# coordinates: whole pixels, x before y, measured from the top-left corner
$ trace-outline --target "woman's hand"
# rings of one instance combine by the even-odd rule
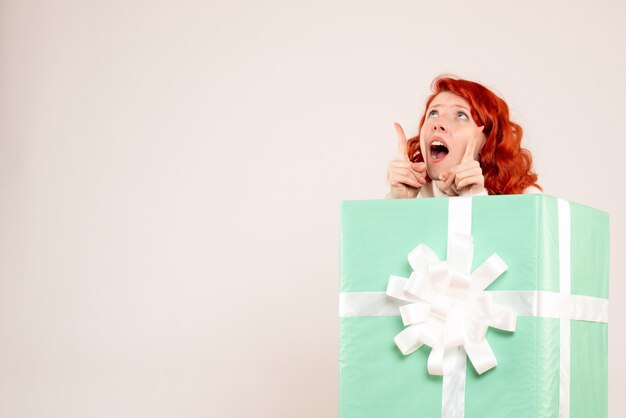
[[[441,179],[444,182],[441,188],[444,193],[452,192],[458,195],[470,195],[485,194],[484,183],[484,178],[480,164],[474,157],[476,147],[478,142],[478,138],[484,127],[481,125],[467,143],[466,149],[460,164],[442,174]]]
[[[397,136],[398,146],[398,157],[392,161],[388,169],[388,178],[390,185],[390,197],[395,198],[412,198],[416,197],[420,188],[426,183],[426,174],[425,163],[412,163],[409,158],[407,148],[407,140],[403,129],[398,123],[394,123]]]

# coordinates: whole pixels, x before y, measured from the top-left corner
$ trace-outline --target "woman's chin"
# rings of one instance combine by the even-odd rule
[[[439,161],[434,163],[430,161],[427,164],[427,170],[429,177],[433,180],[440,180],[441,176],[444,172],[448,171],[455,166],[454,162],[452,160],[448,161],[447,160]]]
[[[442,167],[437,165],[438,166],[432,166],[427,168],[428,176],[433,180],[439,180],[441,179],[441,175],[446,171],[446,169]]]

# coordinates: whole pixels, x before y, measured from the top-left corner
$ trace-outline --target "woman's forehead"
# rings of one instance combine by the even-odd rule
[[[441,105],[448,106],[461,106],[470,109],[470,104],[463,98],[451,92],[445,91],[436,95],[428,107],[441,106]]]

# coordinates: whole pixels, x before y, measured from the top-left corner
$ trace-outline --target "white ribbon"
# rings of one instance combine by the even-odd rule
[[[558,217],[559,239],[559,279],[560,293],[564,296],[570,295],[571,291],[571,250],[570,246],[571,242],[571,220],[570,207],[569,203],[561,199],[557,199]],[[560,319],[560,339],[559,374],[560,378],[559,399],[559,418],[570,418],[570,346],[571,344],[570,321],[566,319]]]
[[[563,295],[559,293],[547,291],[488,291],[495,303],[509,307],[520,317],[537,317],[584,321],[602,323],[608,323],[608,308],[609,304],[607,299],[580,295]],[[404,303],[391,298],[384,292],[341,292],[340,297],[340,317],[396,316],[400,316],[399,309]]]
[[[399,307],[403,323],[407,327],[393,339],[403,355],[407,355],[426,345],[432,348],[428,361],[428,372],[433,375],[449,374],[457,363],[460,353],[459,348],[463,347],[475,369],[480,375],[497,365],[496,358],[485,337],[489,326],[508,331],[515,331],[516,315],[512,309],[494,303],[492,296],[483,290],[500,276],[508,267],[496,253],[491,256],[470,275],[473,251],[473,240],[471,236],[456,233],[450,237],[448,260],[442,262],[428,246],[420,244],[407,257],[413,271],[409,279],[396,276],[390,276],[386,294],[391,297],[408,303]]]

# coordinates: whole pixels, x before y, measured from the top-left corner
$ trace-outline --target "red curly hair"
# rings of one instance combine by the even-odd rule
[[[490,195],[513,194],[521,194],[529,185],[542,189],[537,183],[537,176],[532,170],[532,157],[529,151],[521,147],[521,143],[523,131],[522,127],[509,119],[509,108],[505,101],[481,84],[448,76],[440,76],[433,81],[432,87],[433,93],[427,100],[425,109],[427,109],[434,98],[441,92],[450,92],[464,98],[470,105],[472,118],[478,126],[484,126],[483,132],[486,136],[486,140],[479,154],[479,160],[485,180],[485,187]],[[414,162],[424,161],[420,153],[419,133],[408,141],[408,151],[410,159]],[[420,132],[426,116],[424,113],[420,121],[419,128]]]

